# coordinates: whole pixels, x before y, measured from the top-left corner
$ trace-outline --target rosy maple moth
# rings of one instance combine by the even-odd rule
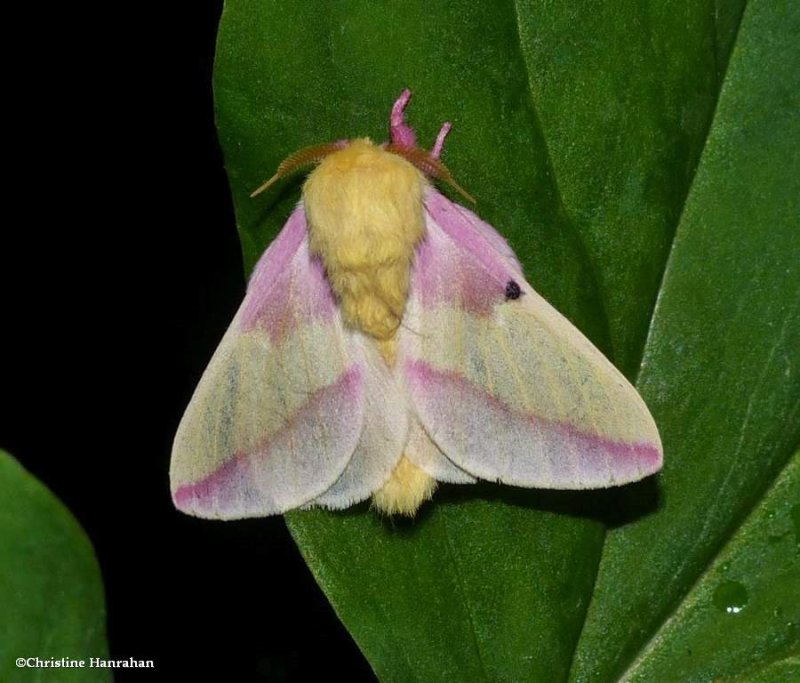
[[[662,451],[657,428],[643,400],[621,373],[569,322],[531,288],[512,249],[494,228],[435,189],[429,179],[445,180],[466,196],[438,158],[450,126],[445,123],[431,152],[420,149],[403,113],[411,93],[405,91],[391,110],[391,142],[379,145],[362,138],[308,148],[290,156],[254,195],[302,165],[317,164],[303,185],[302,199],[255,268],[243,302],[196,389],[175,437],[170,474],[173,499],[180,511],[203,517],[229,519],[269,515],[306,507],[344,508],[371,497],[376,508],[387,513],[413,514],[441,482],[468,483],[481,479],[527,487],[579,489],[608,487],[636,481],[661,469]]]

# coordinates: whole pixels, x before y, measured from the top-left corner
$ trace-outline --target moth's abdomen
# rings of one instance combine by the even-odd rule
[[[321,257],[331,285],[339,300],[345,320],[348,324],[379,340],[385,341],[393,338],[402,318],[408,294],[409,274],[416,246],[424,234],[423,202],[424,176],[405,159],[385,151],[368,140],[356,140],[345,148],[330,155],[310,174],[303,191],[312,251]]]
[[[408,265],[402,263],[379,263],[367,269],[349,268],[343,265],[331,276],[334,288],[341,300],[342,309],[346,322],[381,341],[392,339],[399,325],[403,315],[408,288]]]

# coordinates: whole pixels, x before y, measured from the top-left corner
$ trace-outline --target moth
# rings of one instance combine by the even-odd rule
[[[227,519],[272,515],[315,505],[338,510],[370,498],[382,513],[413,515],[441,482],[466,484],[481,479],[524,487],[574,489],[610,487],[636,481],[661,469],[662,449],[656,425],[641,397],[623,375],[565,318],[532,289],[505,238],[473,212],[443,196],[430,180],[443,180],[466,196],[439,158],[451,124],[444,124],[431,151],[420,149],[403,113],[411,95],[407,89],[393,106],[390,119],[391,142],[377,145],[366,137],[313,147],[292,154],[254,195],[303,165],[315,164],[303,186],[302,199],[254,269],[245,297],[194,393],[175,437],[170,472],[173,501],[181,511],[201,517]]]

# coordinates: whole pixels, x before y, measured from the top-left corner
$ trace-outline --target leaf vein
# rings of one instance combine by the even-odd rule
[[[736,534],[758,510],[759,505],[777,484],[785,471],[791,465],[797,447],[789,450],[788,455],[775,475],[759,495],[755,497],[753,503],[737,522],[733,524],[725,535],[718,543],[705,566],[689,587],[675,603],[655,630],[650,638],[646,641],[630,664],[619,678],[620,683],[631,680],[631,676],[658,644],[660,634],[680,615],[682,606],[687,598],[699,585],[708,574],[721,554]],[[680,568],[675,574],[680,574]]]
[[[637,384],[643,365],[644,355],[650,343],[653,329],[653,324],[657,314],[662,293],[676,245],[678,233],[685,214],[687,204],[696,180],[698,170],[705,152],[713,125],[716,118],[723,87],[726,80],[731,59],[738,43],[738,39],[743,17],[746,12],[746,2],[738,19],[736,28],[729,55],[722,74],[719,74],[719,69],[717,49],[717,10],[715,4],[713,41],[715,70],[719,78],[715,101],[711,114],[708,119],[703,145],[698,154],[681,204],[681,210],[675,222],[670,239],[670,244],[660,277],[655,300],[647,328],[647,333],[639,354],[639,364],[632,384]]]
[[[541,120],[533,91],[531,70],[524,50],[522,34],[522,23],[519,5],[519,0],[512,0],[514,12],[518,46],[521,59],[525,69],[527,92],[533,124],[541,140],[544,153],[544,160],[553,191],[557,202],[559,212],[572,233],[576,236],[576,240],[581,252],[581,257],[592,285],[598,293],[597,300],[604,326],[603,334],[607,344],[608,355],[613,359],[613,347],[608,314],[605,300],[600,284],[601,280],[594,260],[590,258],[590,254],[583,236],[571,218],[566,208]]]

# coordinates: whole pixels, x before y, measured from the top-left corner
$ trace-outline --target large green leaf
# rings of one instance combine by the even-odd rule
[[[797,40],[800,35],[800,12],[796,3],[752,2],[744,14],[711,130],[675,237],[649,334],[638,383],[661,429],[667,457],[662,479],[664,502],[659,514],[611,532],[606,543],[594,597],[574,671],[577,680],[592,680],[618,671],[638,651],[659,646],[661,624],[675,618],[675,609],[786,464],[800,437],[800,178],[800,86]],[[797,623],[800,616],[800,583],[782,585],[781,597]],[[750,621],[751,630],[769,628],[777,642],[789,637],[782,619]],[[797,557],[788,544],[782,561],[796,563]],[[729,656],[730,674],[744,663]],[[741,620],[755,619],[756,605]],[[747,552],[760,553],[758,543]]]
[[[107,669],[90,668],[89,658],[107,658],[108,652],[105,636],[105,612],[102,582],[92,546],[84,532],[69,512],[50,492],[7,453],[0,451],[0,610],[0,681],[71,681],[92,683],[111,680]],[[66,658],[85,661],[85,668],[17,668],[15,661],[19,657],[45,660]]]
[[[620,490],[594,493],[523,491],[487,485],[445,489],[413,522],[385,522],[363,507],[343,513],[300,512],[288,516],[290,528],[316,578],[382,680],[602,680],[668,675],[676,667],[699,680],[751,668],[760,681],[787,671],[798,647],[796,594],[797,550],[787,533],[766,550],[757,529],[780,535],[788,526],[787,497],[796,487],[796,470],[786,464],[800,437],[800,300],[798,175],[800,64],[797,47],[799,12],[790,2],[625,2],[578,4],[571,2],[318,2],[228,0],[220,28],[216,74],[217,114],[248,270],[299,198],[299,179],[285,182],[258,202],[246,197],[284,157],[301,146],[360,135],[386,138],[389,105],[406,85],[415,93],[407,115],[427,145],[444,119],[455,123],[444,158],[460,182],[478,198],[478,211],[510,239],[532,283],[638,382],[662,430],[666,453],[664,477]],[[745,590],[748,604],[729,613],[717,605],[739,599]],[[713,631],[735,629],[736,637],[722,643]]]

